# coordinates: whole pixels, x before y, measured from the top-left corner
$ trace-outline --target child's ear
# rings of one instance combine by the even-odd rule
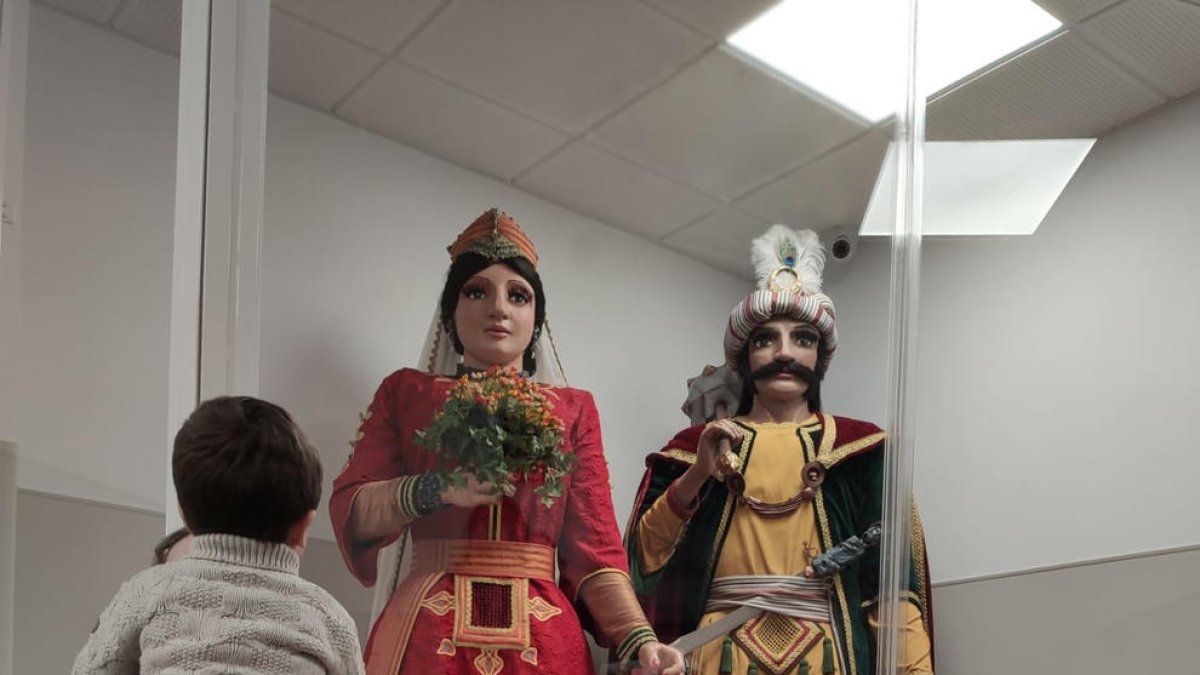
[[[302,554],[307,544],[307,538],[309,530],[316,516],[316,511],[315,509],[308,512],[294,523],[289,529],[287,537],[286,544]]]

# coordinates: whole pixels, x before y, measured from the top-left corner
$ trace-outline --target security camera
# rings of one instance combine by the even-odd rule
[[[822,234],[831,264],[835,265],[847,263],[854,255],[858,247],[858,236],[856,232],[848,228],[831,228]]]

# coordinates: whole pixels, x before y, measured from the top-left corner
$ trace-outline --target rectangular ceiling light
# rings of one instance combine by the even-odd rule
[[[898,0],[784,0],[726,39],[730,45],[869,122],[876,123],[901,109],[906,76],[906,3]],[[919,0],[919,80],[925,97],[950,85],[1057,30],[1062,24],[1030,0]]]

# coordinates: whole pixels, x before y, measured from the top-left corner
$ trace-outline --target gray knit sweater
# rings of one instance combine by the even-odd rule
[[[99,625],[75,660],[73,673],[117,673],[358,674],[364,671],[355,625],[345,609],[322,588],[298,576],[300,557],[289,547],[231,535],[203,535],[195,538],[190,557],[144,570],[125,583],[102,614]]]

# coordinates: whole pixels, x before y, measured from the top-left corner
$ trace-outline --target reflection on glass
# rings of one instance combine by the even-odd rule
[[[926,236],[1027,235],[1035,231],[1093,147],[1096,139],[1073,139],[1051,140],[1040,139],[1029,141],[932,141],[924,144],[923,205],[922,235]],[[890,204],[894,201],[896,180],[894,146],[890,146],[859,232],[863,236],[883,236],[891,234]]]
[[[925,240],[921,297],[917,484],[931,550],[940,669],[985,674],[1010,672],[1014,643],[1046,672],[1167,671],[1191,667],[1187,650],[1159,639],[1196,617],[1183,607],[1200,533],[1187,516],[1198,504],[1184,477],[1197,469],[1196,458],[1169,437],[1170,422],[1195,407],[1197,312],[1190,289],[1196,285],[1194,186],[1200,173],[1197,163],[1200,9],[1194,2],[1103,1],[1083,3],[1047,0],[1039,3],[1064,24],[1060,32],[933,98],[928,105],[926,178],[957,190],[937,199],[930,184],[926,223],[945,236]],[[987,176],[992,160],[977,151],[1067,149],[1077,139],[1095,139],[1089,152],[1082,141],[1062,170],[1047,174],[1044,158],[1030,153],[1002,174]],[[1129,332],[1127,340],[1100,340],[1118,325]],[[991,223],[985,236],[971,236],[968,225]]]
[[[345,5],[281,0],[271,9],[271,82],[262,274],[261,394],[289,408],[318,443],[329,480],[343,463],[357,413],[379,380],[417,355],[446,261],[432,256],[460,224],[494,203],[519,216],[544,249],[565,368],[603,407],[615,511],[627,512],[635,501],[643,459],[684,423],[674,411],[683,382],[703,363],[719,362],[729,313],[750,288],[747,243],[776,221],[827,232],[859,221],[891,131],[846,113],[766,71],[724,44],[730,34],[773,2],[697,5],[670,1],[605,3],[365,2]],[[144,564],[174,505],[163,501],[164,450],[175,430],[166,424],[171,312],[189,309],[172,303],[172,236],[180,5],[174,2],[38,2],[32,19],[26,222],[19,222],[22,399],[14,434],[21,446],[21,637],[17,672],[63,672],[72,652],[120,583]],[[371,623],[369,594],[348,577],[327,518],[321,516],[305,559],[306,574],[335,591],[365,632]],[[849,653],[864,644],[860,627],[841,642],[805,633],[806,662],[852,667]],[[832,248],[826,280],[845,283],[856,240]],[[854,527],[834,538],[813,537],[803,562],[827,569],[813,554],[868,532]],[[820,470],[806,461],[794,494],[820,492]],[[836,406],[879,417],[867,404],[844,395]],[[51,591],[76,602],[68,608],[38,602]],[[216,185],[248,169],[238,164],[209,177]],[[63,523],[75,528],[54,541],[37,535]],[[529,666],[524,650],[503,656],[513,668]],[[877,390],[878,373],[858,374],[863,390]],[[232,257],[247,251],[232,237],[225,247]],[[79,549],[90,553],[87,572],[79,572]],[[881,260],[858,254],[855,263],[868,268]]]
[[[24,74],[23,129],[9,129],[8,150],[20,143],[23,156],[5,168],[6,215],[0,257],[0,434],[17,447],[16,543],[13,650],[3,650],[15,673],[67,672],[105,605],[122,582],[149,564],[151,551],[165,530],[164,480],[170,435],[165,416],[179,62],[167,53],[179,34],[177,2],[7,2],[3,9],[28,4],[26,69]],[[5,89],[4,102],[13,105],[13,90]]]

